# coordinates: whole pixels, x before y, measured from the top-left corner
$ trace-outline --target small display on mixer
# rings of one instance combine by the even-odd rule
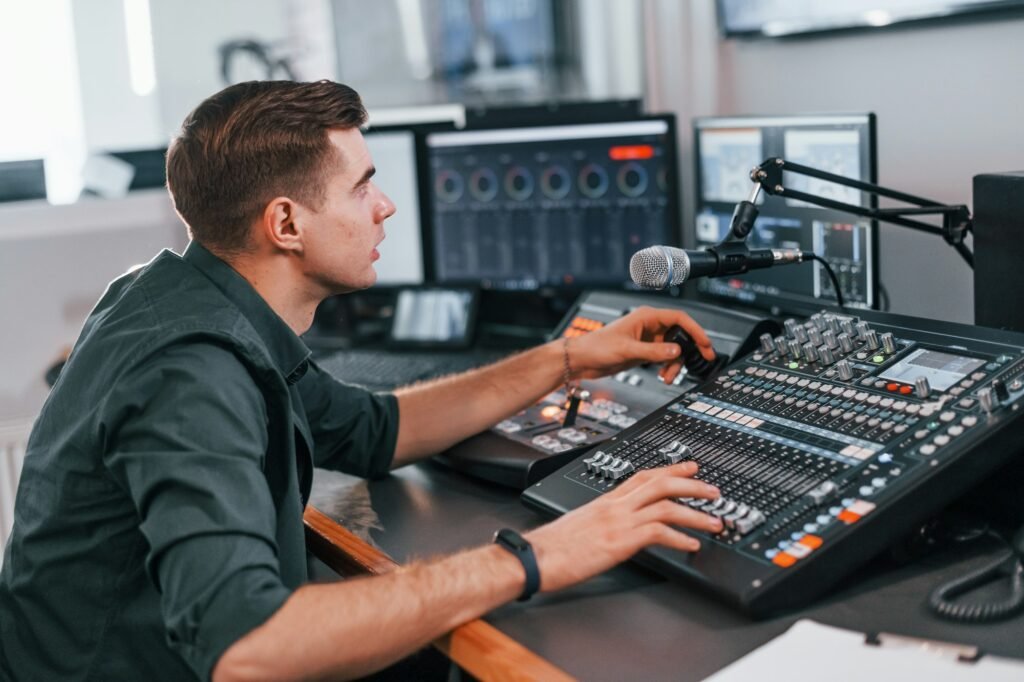
[[[929,385],[934,390],[944,391],[985,365],[987,361],[976,358],[957,355],[921,348],[912,353],[879,376],[883,379],[901,382],[913,385],[918,377],[926,377]]]

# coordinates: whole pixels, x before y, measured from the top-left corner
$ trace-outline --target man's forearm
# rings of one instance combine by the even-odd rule
[[[561,341],[548,343],[481,369],[398,390],[400,425],[394,463],[396,467],[441,451],[462,440],[489,427],[507,416],[525,408],[558,386],[563,381],[563,361]]]
[[[298,589],[267,622],[235,643],[219,660],[212,678],[218,682],[254,679],[286,680],[354,677],[366,675],[427,645],[431,640],[517,597],[523,589],[525,574],[518,560],[506,551],[492,544],[435,562],[407,567],[385,576],[326,585],[312,585]]]

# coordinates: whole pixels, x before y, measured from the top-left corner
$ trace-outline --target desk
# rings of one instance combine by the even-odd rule
[[[512,603],[489,614],[485,621],[569,675],[586,680],[701,680],[785,631],[796,619],[807,618],[852,630],[893,633],[976,645],[995,655],[1024,658],[1024,617],[990,625],[960,625],[938,620],[927,612],[923,602],[931,588],[977,564],[979,557],[960,551],[934,555],[910,565],[895,568],[882,559],[874,561],[810,608],[768,620],[754,621],[688,584],[671,582],[637,565],[626,564],[571,589],[554,594],[536,596],[527,604]],[[380,548],[400,563],[449,553],[488,542],[495,529],[505,526],[526,530],[544,520],[521,504],[515,491],[471,479],[429,462],[400,469],[384,480],[355,484],[358,494],[365,495],[376,516],[368,531]],[[314,481],[314,505],[329,508],[333,498],[352,494],[350,490],[324,483],[332,474],[318,471]]]

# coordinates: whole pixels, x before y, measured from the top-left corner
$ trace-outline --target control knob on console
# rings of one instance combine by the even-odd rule
[[[853,371],[851,365],[847,360],[843,359],[836,364],[836,368],[839,378],[844,381],[847,381],[853,378]]]
[[[870,329],[870,325],[866,322],[863,321],[856,323],[856,327],[857,335],[862,339],[866,338],[867,333]]]
[[[808,340],[816,346],[821,345],[822,341],[822,335],[820,330],[816,328],[811,328],[808,332]]]
[[[847,318],[843,318],[840,322],[840,328],[843,333],[849,336],[853,336],[855,333],[854,324],[856,319]]]
[[[994,393],[997,400],[1001,403],[1006,402],[1010,397],[1008,389],[1005,383],[999,379],[995,379],[990,383],[990,387]]]
[[[808,340],[807,330],[802,326],[798,326],[794,331],[793,335],[796,340],[802,344],[807,342]]]
[[[891,332],[886,332],[881,335],[880,338],[884,352],[887,354],[893,354],[896,350],[896,346],[894,336]]]
[[[854,344],[850,334],[842,333],[837,337],[841,349],[844,353],[848,353],[852,352],[854,348]]]
[[[993,392],[988,386],[978,391],[977,396],[979,402],[981,406],[987,414],[991,414],[995,406],[995,398]]]
[[[931,392],[931,388],[927,378],[928,377],[920,376],[915,379],[915,395],[919,398],[925,399],[929,397]]]
[[[816,346],[812,343],[809,342],[802,347],[803,354],[808,363],[814,363],[818,358],[818,354]]]
[[[832,332],[833,334],[837,333],[841,331],[840,326],[840,322],[838,318],[834,315],[827,315],[825,319],[827,324],[827,330]]]
[[[831,349],[835,349],[838,345],[838,341],[835,332],[831,330],[827,330],[823,332],[822,337],[824,345]]]
[[[759,339],[762,352],[767,353],[771,353],[775,351],[775,347],[773,341],[773,337],[768,333],[764,333],[760,335]]]
[[[799,324],[795,319],[789,318],[784,321],[784,326],[787,337],[794,338],[795,336],[795,331]]]
[[[787,341],[784,336],[780,336],[775,338],[774,342],[777,351],[780,356],[785,356],[788,351],[788,346]]]
[[[879,346],[879,340],[877,334],[875,330],[868,328],[863,336],[865,342],[868,349],[873,350],[877,349]]]
[[[826,345],[822,345],[818,350],[819,357],[821,362],[824,366],[832,365],[835,361],[835,359],[831,349]]]
[[[794,339],[788,342],[789,349],[790,353],[794,359],[799,359],[800,355],[801,347],[800,342]]]

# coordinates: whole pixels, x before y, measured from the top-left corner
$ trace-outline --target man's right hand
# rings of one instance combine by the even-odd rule
[[[723,529],[721,520],[679,503],[674,498],[685,497],[716,499],[721,495],[718,489],[693,478],[699,468],[692,461],[675,465],[640,472],[618,488],[548,524],[525,534],[536,552],[541,578],[541,591],[549,592],[567,587],[592,577],[630,558],[640,550],[652,545],[661,545],[683,551],[697,551],[700,542],[677,528],[682,527],[715,533]]]

